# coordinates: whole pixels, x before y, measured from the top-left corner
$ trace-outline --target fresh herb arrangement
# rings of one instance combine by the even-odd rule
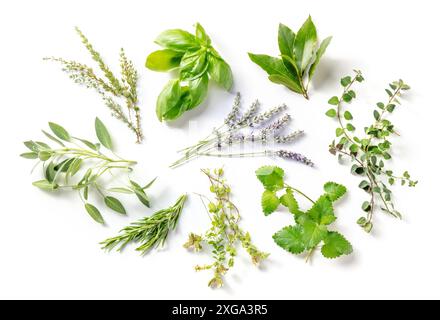
[[[33,185],[43,190],[57,192],[67,190],[76,191],[83,202],[86,211],[96,222],[104,224],[104,220],[98,208],[89,202],[89,194],[93,191],[98,195],[102,197],[103,201],[108,208],[120,214],[126,215],[126,210],[122,203],[110,194],[119,193],[134,194],[145,206],[149,207],[149,199],[145,191],[150,187],[154,180],[144,187],[133,181],[128,179],[128,186],[118,187],[111,187],[107,185],[108,179],[104,179],[112,176],[117,172],[126,174],[131,172],[136,162],[123,159],[112,152],[113,144],[110,134],[102,122],[96,117],[95,124],[96,135],[100,143],[94,143],[87,140],[70,135],[66,129],[59,125],[51,122],[49,124],[52,134],[43,130],[44,135],[50,140],[58,145],[58,147],[52,147],[41,141],[27,141],[23,143],[30,151],[20,155],[27,159],[34,159],[38,161],[35,167],[42,164],[44,180],[34,181]],[[102,145],[112,155],[107,155],[102,149]],[[75,178],[81,173],[81,178]]]
[[[157,101],[156,112],[157,116],[160,121],[168,121],[177,119],[185,112],[195,108],[201,104],[205,99],[207,95],[209,79],[213,80],[226,90],[232,89],[233,78],[230,66],[227,63],[212,46],[210,37],[206,33],[203,27],[198,22],[195,26],[195,35],[183,30],[175,29],[165,31],[159,35],[155,42],[165,48],[151,53],[147,58],[146,63],[146,67],[151,70],[163,72],[173,70],[178,70],[178,78],[168,82],[158,97]]]
[[[231,194],[231,189],[227,182],[223,177],[224,173],[223,169],[217,169],[212,172],[209,170],[201,170],[208,178],[211,184],[210,189],[216,200],[211,200],[205,196],[199,195],[205,207],[211,222],[211,227],[202,235],[191,233],[187,242],[184,247],[198,252],[207,247],[210,248],[213,260],[212,264],[195,267],[196,271],[207,270],[213,270],[214,274],[213,278],[209,281],[208,285],[213,288],[217,288],[223,286],[225,274],[234,266],[237,251],[236,247],[239,243],[250,257],[253,263],[257,265],[263,260],[267,258],[268,254],[260,251],[252,244],[249,232],[244,232],[238,225],[240,218],[239,210],[230,198]]]
[[[285,183],[284,178],[284,170],[278,167],[272,166],[264,166],[256,171],[256,176],[264,186],[265,190],[262,195],[262,208],[265,215],[269,215],[277,210],[280,204],[286,207],[293,216],[296,223],[295,225],[285,227],[273,235],[274,242],[288,252],[295,254],[300,254],[308,250],[306,262],[321,244],[321,252],[324,257],[331,259],[337,258],[343,255],[348,255],[352,253],[352,246],[339,232],[327,230],[328,228],[336,219],[333,207],[334,202],[340,199],[346,192],[346,188],[342,185],[333,182],[329,182],[324,185],[324,189],[325,193],[315,201],[301,191]],[[300,196],[304,198],[312,204],[311,208],[306,211],[302,211],[299,206],[296,196]],[[280,197],[276,194],[280,192],[284,193]]]
[[[163,246],[167,239],[169,232],[175,229],[185,204],[188,195],[181,195],[173,206],[158,211],[149,217],[146,217],[126,227],[120,231],[120,235],[106,240],[100,243],[103,245],[102,249],[110,251],[116,247],[118,247],[117,251],[121,251],[130,243],[140,243],[140,246],[136,248],[136,251],[140,251],[144,256],[147,252],[156,247]]]
[[[286,135],[280,133],[287,125],[291,119],[290,114],[279,115],[286,110],[287,106],[283,104],[264,112],[258,112],[259,106],[259,102],[255,101],[242,115],[240,111],[241,99],[239,92],[234,101],[232,109],[223,122],[223,124],[214,129],[212,133],[205,138],[194,145],[181,150],[182,157],[171,165],[172,169],[201,156],[220,157],[254,157],[259,156],[278,157],[296,161],[309,166],[313,166],[313,162],[301,154],[281,149],[276,151],[272,150],[266,150],[259,152],[249,152],[229,153],[223,151],[227,148],[237,145],[244,145],[247,143],[255,143],[259,142],[265,144],[272,141],[278,144],[284,145],[293,141],[302,135],[304,131],[298,131],[290,133]]]
[[[98,76],[92,68],[84,64],[74,61],[66,60],[62,58],[45,58],[45,60],[55,61],[61,64],[64,70],[74,82],[96,90],[102,98],[105,104],[110,110],[112,115],[124,123],[135,134],[138,143],[142,142],[143,136],[141,125],[140,107],[139,109],[137,90],[138,74],[134,67],[132,61],[128,60],[123,49],[121,49],[119,56],[121,71],[121,79],[118,79],[115,75],[105,63],[99,53],[94,49],[92,45],[79,28],[75,28],[85,47],[89,52],[93,60],[98,64],[99,68],[105,77],[105,79]],[[120,104],[118,100],[124,101],[126,112]]]
[[[273,57],[262,54],[255,54],[249,53],[250,59],[268,73],[270,81],[283,85],[294,92],[301,94],[307,99],[309,99],[308,91],[311,80],[322,57],[331,41],[332,37],[325,38],[320,45],[319,43],[316,28],[310,16],[296,34],[288,27],[282,24],[279,25],[278,34],[278,44],[280,52],[280,58]]]
[[[352,164],[351,173],[365,178],[358,186],[370,195],[370,200],[363,203],[361,208],[367,215],[358,219],[358,224],[367,232],[371,232],[373,225],[373,217],[377,205],[385,212],[397,218],[401,218],[401,214],[395,209],[390,188],[394,184],[398,183],[412,187],[416,186],[417,181],[412,180],[410,174],[406,171],[401,175],[397,175],[386,167],[386,162],[392,158],[391,154],[392,144],[390,140],[393,135],[398,135],[393,124],[386,117],[393,112],[400,103],[400,98],[403,93],[411,88],[401,80],[393,81],[386,90],[388,97],[387,102],[378,102],[373,112],[374,123],[364,128],[365,136],[361,137],[355,134],[356,127],[352,124],[353,118],[351,112],[343,109],[344,103],[349,103],[356,98],[356,92],[352,89],[354,84],[362,82],[364,78],[360,71],[355,70],[353,76],[346,76],[340,80],[344,91],[340,97],[334,96],[328,101],[333,107],[326,112],[326,115],[337,120],[339,126],[336,130],[337,140],[334,140],[330,146],[330,152],[334,155],[351,158]]]

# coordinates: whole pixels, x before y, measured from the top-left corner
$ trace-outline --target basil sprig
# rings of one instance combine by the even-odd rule
[[[288,27],[282,24],[279,25],[278,36],[278,43],[281,57],[277,58],[262,54],[255,54],[249,53],[250,59],[268,73],[270,81],[280,84],[297,93],[301,94],[307,99],[309,99],[308,90],[310,82],[322,57],[331,41],[332,37],[328,37],[319,44],[316,28],[310,16],[296,34]]]
[[[213,80],[226,90],[230,90],[233,83],[233,78],[230,66],[228,64],[211,45],[211,40],[201,25],[197,22],[195,35],[183,30],[177,29],[173,29],[165,31],[159,35],[155,42],[165,48],[152,53],[147,57],[146,64],[147,68],[154,71],[164,72],[177,69],[179,77],[168,82],[158,97],[157,101],[156,112],[157,116],[160,121],[168,121],[177,119],[185,112],[199,106],[205,99],[207,95],[209,78]]]

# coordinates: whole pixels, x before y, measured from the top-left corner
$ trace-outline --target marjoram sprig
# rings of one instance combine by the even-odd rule
[[[268,254],[258,250],[256,246],[252,244],[250,234],[242,230],[239,225],[240,218],[240,214],[238,209],[231,199],[231,189],[227,182],[223,177],[224,173],[223,169],[216,169],[212,171],[205,169],[201,171],[208,177],[210,184],[210,190],[216,199],[211,200],[207,197],[199,195],[206,209],[211,222],[211,227],[202,235],[190,233],[188,240],[184,245],[185,248],[193,250],[197,252],[202,250],[206,247],[211,248],[211,255],[214,260],[212,264],[195,267],[196,271],[207,270],[213,270],[214,274],[213,278],[209,281],[208,285],[213,288],[223,287],[225,274],[234,266],[237,253],[236,245],[240,244],[250,257],[253,263],[257,265],[268,257]]]
[[[292,132],[286,135],[282,133],[292,119],[288,113],[282,114],[288,107],[284,104],[280,105],[263,112],[258,112],[259,104],[258,100],[252,103],[250,107],[242,114],[240,113],[241,97],[238,92],[233,103],[232,111],[225,118],[222,125],[213,129],[212,133],[194,145],[178,151],[182,154],[182,157],[171,165],[173,169],[201,156],[234,158],[232,157],[255,157],[259,156],[278,157],[299,162],[309,166],[314,166],[313,162],[306,157],[298,153],[282,149],[280,150],[272,150],[268,149],[257,152],[241,152],[237,153],[229,152],[226,149],[236,145],[244,146],[249,143],[253,144],[258,142],[266,146],[270,141],[279,144],[285,144],[290,143],[303,135],[304,131],[298,131]]]
[[[410,174],[406,171],[401,175],[397,175],[386,166],[386,162],[392,158],[391,154],[392,144],[390,140],[392,136],[398,135],[392,122],[387,118],[400,103],[400,98],[404,92],[411,88],[401,80],[395,81],[389,84],[389,88],[385,89],[388,97],[387,102],[378,102],[373,112],[374,123],[364,129],[365,136],[361,137],[355,134],[356,128],[352,123],[353,117],[350,111],[344,109],[344,103],[349,103],[356,98],[356,93],[352,88],[354,84],[364,81],[364,77],[360,71],[354,70],[354,76],[346,76],[340,80],[344,91],[340,97],[334,96],[328,102],[335,107],[327,111],[326,115],[337,120],[339,126],[336,130],[336,138],[330,146],[330,152],[335,155],[351,158],[352,164],[351,173],[365,178],[358,186],[370,195],[370,199],[362,204],[362,209],[367,215],[358,219],[358,224],[367,232],[371,232],[373,225],[373,219],[376,207],[396,218],[401,218],[401,214],[396,210],[392,198],[390,187],[398,182],[402,185],[416,186],[417,181],[412,180]]]
[[[119,58],[121,71],[121,79],[118,79],[115,75],[105,63],[100,54],[94,49],[92,45],[79,28],[75,28],[85,47],[89,52],[92,58],[98,65],[100,70],[104,76],[104,78],[99,77],[93,69],[84,64],[73,61],[52,57],[43,59],[57,62],[62,65],[62,69],[74,82],[96,90],[101,96],[106,106],[110,109],[113,116],[124,123],[136,135],[137,143],[141,142],[143,138],[141,123],[140,109],[138,103],[137,87],[138,79],[138,74],[132,62],[126,56],[124,49],[120,50]],[[118,100],[125,101],[125,112]]]
[[[43,131],[44,135],[52,142],[56,143],[58,147],[52,147],[45,142],[37,141],[27,141],[23,143],[30,151],[20,155],[24,158],[37,160],[37,165],[42,165],[44,179],[34,182],[33,185],[43,190],[55,192],[70,190],[78,192],[86,211],[96,222],[104,224],[104,220],[98,208],[89,202],[89,194],[93,191],[102,198],[106,206],[117,213],[125,215],[126,210],[121,201],[109,194],[119,193],[134,194],[146,207],[150,205],[148,196],[145,192],[152,184],[154,180],[142,187],[134,181],[127,178],[127,185],[115,187],[108,186],[108,180],[117,172],[129,174],[137,162],[120,158],[112,151],[113,147],[111,136],[102,121],[96,118],[95,123],[96,135],[100,143],[93,143],[88,140],[72,136],[61,126],[52,122],[48,123],[53,134]],[[109,152],[104,152],[102,146]],[[82,178],[75,178],[81,174]]]

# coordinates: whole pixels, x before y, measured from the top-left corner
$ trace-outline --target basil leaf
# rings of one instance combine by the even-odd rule
[[[156,114],[159,120],[160,121],[164,120],[166,113],[175,108],[179,102],[181,95],[181,90],[180,81],[176,79],[177,80],[170,80],[164,88],[158,97],[156,107]]]
[[[321,58],[324,54],[326,50],[332,39],[332,37],[330,36],[323,40],[317,52],[316,51],[316,56],[315,60],[311,66],[309,71],[309,75],[308,76],[311,80],[316,70],[316,68],[319,63]]]
[[[288,76],[288,72],[281,59],[262,54],[254,54],[250,53],[248,54],[251,60],[258,65],[270,75],[275,75],[273,74]]]
[[[283,85],[290,89],[291,90],[297,93],[302,93],[302,89],[301,89],[300,85],[290,78],[284,75],[278,74],[274,74],[269,76],[269,80],[274,83]]]
[[[49,126],[52,131],[59,139],[69,142],[71,139],[71,138],[68,132],[61,126],[55,123],[51,122],[49,122]]]
[[[201,42],[207,46],[208,46],[211,44],[211,40],[209,36],[207,35],[205,30],[201,25],[200,23],[196,23],[196,36]]]
[[[126,215],[126,211],[124,207],[121,202],[117,199],[113,197],[109,196],[104,197],[104,201],[107,206],[108,207],[116,212]]]
[[[97,222],[101,224],[104,224],[104,220],[99,210],[94,206],[92,204],[86,203],[85,206],[85,208],[88,214]]]
[[[222,59],[220,59],[210,54],[208,58],[209,62],[209,67],[208,71],[211,78],[221,86],[228,91],[231,90],[233,83],[233,78],[231,69],[229,65]]]
[[[182,58],[180,65],[180,80],[192,80],[202,76],[206,72],[208,68],[208,62],[206,49],[201,49],[195,52],[187,52]]]
[[[294,44],[296,35],[295,34],[290,28],[285,25],[280,23],[279,25],[278,34],[278,41],[279,49],[282,55],[287,55],[285,56],[293,57],[292,56],[294,52]]]
[[[188,87],[189,85],[189,93],[191,97],[191,102],[187,109],[188,110],[189,110],[201,104],[205,99],[207,95],[209,78],[207,74],[206,74],[201,77],[195,80],[189,82]]]
[[[183,55],[179,52],[169,49],[165,49],[163,50],[159,50],[152,53],[148,56],[145,64],[148,69],[155,71],[167,71],[179,67],[180,62]]]
[[[184,52],[188,50],[201,48],[195,36],[183,30],[177,29],[170,29],[172,30],[167,30],[161,33],[155,41],[158,44],[168,49],[171,49],[177,51]]]
[[[309,17],[297,33],[294,47],[297,64],[302,75],[307,68],[310,63],[313,57],[315,50],[317,46],[317,33],[316,28],[310,16]]]
[[[109,133],[107,129],[103,123],[99,118],[95,118],[95,129],[98,140],[100,141],[103,146],[110,150],[112,150],[113,146],[111,138]]]

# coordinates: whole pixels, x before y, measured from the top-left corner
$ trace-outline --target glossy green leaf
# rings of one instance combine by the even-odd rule
[[[185,111],[180,109],[179,103],[181,98],[182,90],[180,85],[180,81],[176,79],[177,80],[170,80],[164,88],[158,97],[156,107],[156,115],[160,121],[167,120],[171,120],[173,119],[166,115],[168,114],[173,110],[178,110],[176,117]]]
[[[296,35],[295,34],[290,28],[285,25],[280,23],[279,25],[278,32],[278,44],[281,55],[285,55],[291,57],[293,57],[292,56],[294,52],[294,44]]]
[[[163,32],[156,38],[155,42],[163,47],[177,51],[184,52],[188,50],[195,50],[200,47],[200,45],[195,36],[186,31],[179,29],[170,29],[172,30],[167,30]]]
[[[209,65],[208,61],[208,57],[206,49],[202,48],[195,52],[186,52],[182,58],[180,65],[180,80],[193,80],[203,76],[208,69]]]
[[[208,58],[209,62],[209,67],[208,71],[211,78],[222,87],[229,92],[231,90],[233,83],[233,78],[232,71],[229,65],[222,59],[220,59],[210,54]]]
[[[200,105],[205,99],[207,95],[209,79],[207,74],[206,74],[201,77],[195,80],[190,81],[188,85],[189,89],[189,93],[191,98],[191,101],[187,109],[188,110],[192,109]]]
[[[337,113],[338,112],[334,109],[329,109],[326,113],[327,116],[332,118],[336,117]]]
[[[96,135],[101,144],[105,147],[110,150],[112,150],[113,146],[111,137],[107,129],[103,123],[99,118],[95,118],[95,127]]]
[[[164,71],[168,71],[175,68],[179,67],[183,53],[177,51],[169,49],[165,49],[163,50],[159,50],[152,53],[148,56],[145,65],[150,70],[163,72]]]
[[[248,53],[248,54],[250,58],[254,63],[258,65],[270,75],[283,75],[288,77],[289,74],[281,59],[262,54],[256,54]]]
[[[339,103],[339,98],[337,96],[333,96],[335,97],[330,98],[328,102],[328,104],[333,105],[338,105]]]
[[[312,79],[316,71],[316,69],[319,64],[322,57],[326,51],[332,39],[332,37],[327,37],[327,38],[323,40],[319,48],[316,53],[315,59],[311,66],[309,70],[309,76],[308,74],[309,79]]]
[[[201,42],[207,46],[208,46],[211,44],[211,40],[210,38],[203,27],[200,23],[196,23],[195,28],[195,32],[196,38],[200,40]]]
[[[306,69],[311,62],[318,43],[317,34],[316,28],[310,16],[309,17],[299,30],[296,36],[295,45],[294,43],[295,54],[297,62],[297,65],[299,68],[302,75]]]
[[[273,75],[269,75],[269,80],[274,83],[283,85],[290,89],[291,90],[297,93],[302,93],[302,89],[301,89],[300,85],[287,76],[284,75],[274,74]]]

